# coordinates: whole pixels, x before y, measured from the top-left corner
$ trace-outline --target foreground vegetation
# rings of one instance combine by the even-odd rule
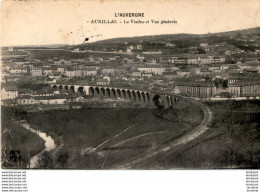
[[[188,145],[179,147],[168,153],[152,159],[148,162],[144,162],[136,167],[140,168],[154,168],[158,169],[177,168],[203,169],[224,168],[260,168],[260,111],[259,109],[260,105],[259,101],[223,101],[221,102],[206,102],[213,112],[214,116],[212,124],[207,132],[201,137],[189,143]]]
[[[2,159],[1,157],[2,168],[25,168],[29,162],[30,158],[38,153],[44,149],[44,141],[37,135],[29,131],[11,119],[18,115],[17,113],[14,113],[14,109],[2,106],[1,113],[2,113],[1,136],[1,153]]]
[[[188,108],[191,104],[182,101],[174,109],[161,111],[159,114],[157,109],[139,108],[86,108],[75,110],[64,111],[60,110],[28,115],[28,122],[31,127],[38,129],[52,136],[58,146],[58,150],[48,153],[47,151],[42,157],[48,160],[39,162],[41,168],[70,168],[101,169],[137,156],[150,149],[168,142],[179,137],[193,129],[194,125],[200,122],[203,116],[199,108],[194,106],[194,110]]]

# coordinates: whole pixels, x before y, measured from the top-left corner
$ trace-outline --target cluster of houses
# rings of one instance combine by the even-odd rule
[[[85,101],[91,98],[91,96],[75,93],[72,91],[63,91],[49,87],[45,87],[41,89],[37,90],[23,89],[19,89],[15,86],[4,86],[1,91],[2,99],[1,104],[4,105],[14,104],[23,105],[33,105],[38,104],[42,105],[43,104],[54,105],[67,104],[71,102],[80,102]]]
[[[132,50],[139,50],[138,53],[130,55],[121,55],[115,54],[104,56],[91,56],[89,53],[87,58],[66,59],[63,57],[52,56],[41,60],[31,59],[28,55],[22,56],[5,57],[2,59],[3,63],[2,74],[2,83],[7,84],[20,82],[24,82],[27,78],[29,82],[46,85],[78,82],[89,85],[104,86],[129,87],[143,88],[149,90],[169,90],[175,93],[196,97],[213,97],[217,96],[219,92],[214,83],[214,79],[219,79],[228,80],[228,87],[227,92],[237,97],[244,96],[258,96],[259,92],[259,83],[260,61],[257,57],[247,58],[237,62],[227,63],[225,56],[216,56],[209,54],[202,54],[198,55],[184,54],[181,56],[174,56],[162,55],[162,51],[152,51],[146,50],[142,52],[144,47],[141,43],[136,45],[129,45],[128,48]],[[66,94],[54,93],[54,95],[35,95],[35,93],[29,95],[21,94],[19,90],[12,86],[4,86],[2,88],[2,99],[5,100],[20,98],[19,103],[37,103],[50,104],[55,103],[60,104],[68,100]],[[253,81],[245,80],[235,76],[236,74],[241,75],[246,74],[257,78]],[[187,81],[193,77],[210,80],[212,81]],[[206,49],[210,47],[207,43],[201,43],[199,47]],[[164,45],[167,47],[174,47],[177,45],[168,42]],[[49,101],[40,101],[50,96]],[[218,47],[225,46],[219,43]]]

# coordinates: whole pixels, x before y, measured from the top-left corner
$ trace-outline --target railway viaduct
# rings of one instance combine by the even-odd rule
[[[60,84],[51,84],[50,86],[53,88],[70,90],[74,92],[77,92],[88,95],[93,95],[99,97],[106,97],[112,99],[121,99],[130,100],[135,103],[142,105],[143,106],[152,107],[156,106],[154,101],[156,97],[158,102],[157,104],[164,107],[165,109],[171,107],[182,98],[180,96],[168,93],[139,90],[128,88],[118,88],[106,86],[94,86],[88,85],[66,84],[68,85]]]

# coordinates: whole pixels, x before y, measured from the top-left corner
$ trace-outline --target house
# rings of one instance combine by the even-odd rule
[[[34,97],[35,101],[35,103],[40,104],[66,104],[67,102],[67,96],[62,94],[57,94],[59,95],[45,96],[36,96]]]
[[[142,72],[142,77],[144,77],[149,78],[153,76],[153,74],[148,72]]]
[[[42,76],[43,74],[42,68],[38,68],[37,66],[37,68],[33,68],[31,71],[31,75],[35,77],[38,76]]]
[[[43,70],[43,75],[48,75],[52,73],[52,72],[56,70],[55,68],[49,67],[44,67]]]
[[[200,47],[206,48],[207,46],[208,48],[208,43],[200,43]]]
[[[97,74],[97,70],[94,68],[88,68],[86,72],[86,76],[96,76]]]
[[[166,47],[175,47],[176,45],[176,44],[168,42],[168,43],[165,44]]]
[[[235,65],[230,65],[227,70],[230,72],[239,73],[241,70],[239,66]]]
[[[142,72],[137,70],[133,70],[131,73],[131,75],[133,78],[137,78],[141,79],[142,77]]]
[[[13,86],[6,86],[2,88],[1,93],[1,99],[4,100],[10,99],[14,99],[18,97],[18,91],[17,87]]]
[[[53,89],[50,87],[46,87],[46,88],[41,89],[43,90],[35,90],[33,94],[35,96],[53,96],[54,94]]]
[[[190,71],[187,69],[184,69],[177,71],[177,75],[180,77],[189,76],[190,75]]]
[[[18,104],[23,105],[34,105],[35,103],[35,98],[34,100],[33,96],[28,95],[24,95],[18,98]]]
[[[252,81],[254,80],[249,79],[248,81],[244,80],[245,81],[237,81],[229,84],[229,92],[236,96],[249,97],[259,97],[260,95],[260,81],[258,80]]]
[[[19,73],[17,74],[22,73],[27,73],[27,67],[17,66],[18,67],[14,67],[10,69],[10,73]]]
[[[151,73],[155,75],[161,75],[165,70],[165,68],[163,67],[147,66],[143,66],[145,67],[138,67],[138,70],[145,73]]]
[[[54,64],[71,64],[71,61],[70,60],[60,59],[61,60],[56,61],[58,60],[54,61]]]
[[[64,69],[66,68],[62,66],[58,66],[57,69],[57,71],[61,73],[61,74],[65,74],[66,69]]]
[[[31,95],[32,90],[30,89],[24,88],[20,88],[18,91],[19,98],[20,97],[24,95]]]
[[[61,73],[59,72],[51,72],[48,76],[48,77],[54,79],[52,78],[59,79],[61,77]]]
[[[51,84],[56,83],[56,79],[54,78],[47,77],[45,80],[46,85],[47,84]]]
[[[186,64],[187,62],[187,60],[182,58],[174,57],[170,57],[169,59],[168,57],[168,62],[174,64]]]
[[[114,75],[115,73],[115,69],[112,67],[105,67],[101,69],[101,73],[103,74],[110,75]]]
[[[214,84],[213,83],[203,82],[177,82],[176,85],[177,87],[174,89],[177,90],[182,95],[194,97],[198,97],[205,98],[212,97],[214,96],[216,92],[216,88]]]
[[[102,79],[100,78],[95,80],[95,85],[102,86],[106,86],[110,85],[110,82],[106,79]]]
[[[143,45],[139,44],[137,44],[136,47],[137,50],[142,50],[143,49]]]
[[[162,74],[164,78],[169,79],[176,78],[177,76],[177,72],[175,71],[173,72],[163,72],[163,74]]]
[[[65,72],[65,76],[66,76],[70,78],[75,77],[76,76],[75,71],[75,70],[71,68],[67,68]]]

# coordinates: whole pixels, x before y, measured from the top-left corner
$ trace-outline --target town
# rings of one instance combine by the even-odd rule
[[[249,99],[259,99],[260,93],[260,65],[259,56],[260,52],[259,43],[259,36],[253,35],[242,35],[238,33],[234,36],[207,34],[204,39],[210,41],[214,38],[225,40],[215,43],[210,43],[205,40],[199,41],[192,46],[184,45],[182,41],[175,41],[170,39],[160,40],[143,41],[143,40],[131,43],[131,39],[120,44],[112,43],[112,47],[107,44],[98,44],[94,49],[92,45],[88,45],[76,47],[68,46],[61,49],[49,49],[10,47],[2,49],[2,105],[12,105],[16,103],[20,105],[50,104],[68,104],[71,100],[75,101],[79,98],[89,93],[89,90],[74,90],[73,87],[65,87],[65,89],[61,89],[63,84],[79,84],[93,86],[98,86],[167,92],[197,98],[202,100]],[[89,98],[84,97],[83,101]]]
[[[108,39],[91,43],[88,42],[76,45],[27,46],[16,46],[2,47],[2,85],[1,89],[2,125],[2,168],[79,169],[134,169],[211,168],[259,168],[259,145],[260,57],[260,27],[244,30],[202,35],[184,34],[148,36],[138,37]]]

